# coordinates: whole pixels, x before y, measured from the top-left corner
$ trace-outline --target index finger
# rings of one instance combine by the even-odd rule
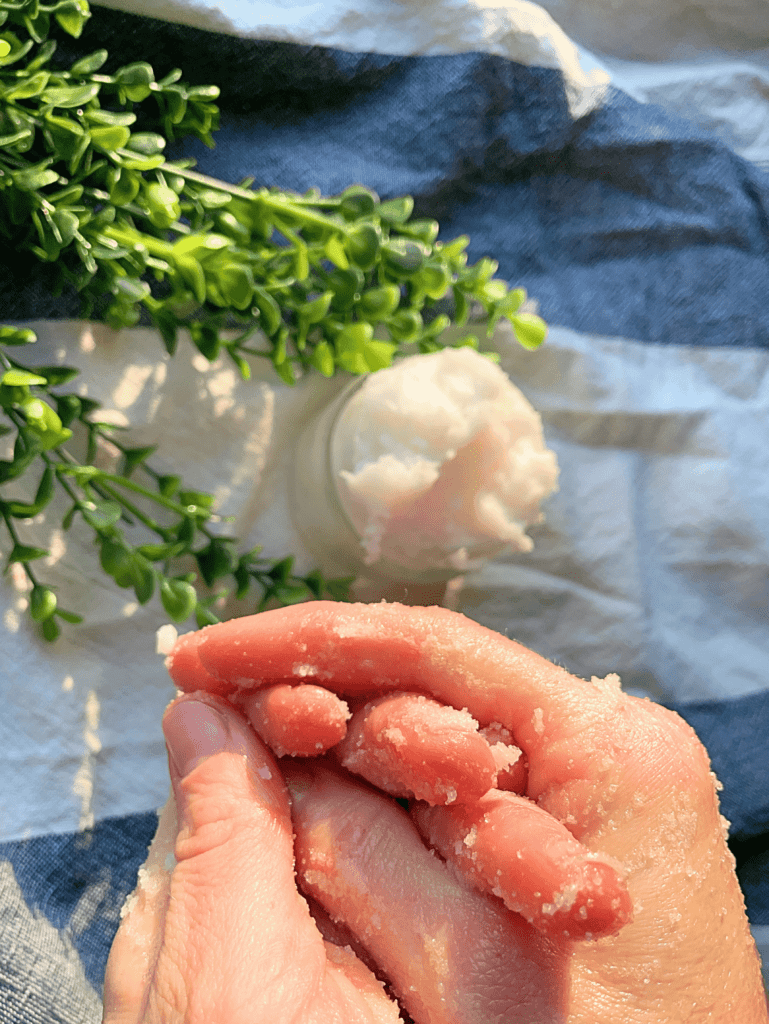
[[[347,604],[319,601],[278,609],[220,623],[179,638],[166,663],[173,680],[183,690],[203,688],[224,696],[282,682],[321,684],[344,696],[366,696],[398,690],[424,693],[456,708],[467,708],[482,726],[500,721],[516,735],[534,740],[544,732],[545,716],[555,729],[585,709],[585,702],[604,705],[616,695],[600,691],[519,644],[455,612],[439,607],[404,606],[397,604]]]
[[[184,690],[202,688],[227,696],[280,682],[317,683],[346,696],[368,696],[395,691],[422,692],[458,709],[467,708],[482,727],[497,722],[507,728],[529,757],[529,795],[536,799],[547,790],[578,778],[596,780],[598,757],[600,773],[627,760],[628,748],[639,748],[639,718],[648,721],[669,713],[622,693],[617,679],[582,681],[519,644],[455,612],[437,607],[402,606],[397,604],[346,604],[319,601],[288,607],[218,624],[179,638],[167,662],[173,680]],[[654,754],[649,743],[643,773],[653,768]],[[637,715],[641,704],[648,706],[646,715]]]

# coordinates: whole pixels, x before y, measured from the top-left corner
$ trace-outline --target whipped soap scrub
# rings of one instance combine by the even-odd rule
[[[541,520],[540,503],[557,488],[558,468],[555,454],[545,446],[540,416],[499,367],[473,349],[462,348],[409,357],[356,382],[303,431],[297,450],[293,503],[299,529],[316,555],[330,567],[393,579],[444,580],[471,569],[505,549],[527,552],[534,545],[525,528]]]

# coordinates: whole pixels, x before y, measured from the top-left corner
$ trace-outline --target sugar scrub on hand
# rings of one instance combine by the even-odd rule
[[[555,454],[545,446],[540,416],[499,367],[473,349],[461,348],[410,357],[368,376],[336,409],[327,439],[327,470],[345,525],[330,542],[338,566],[401,579],[446,579],[475,567],[505,549],[527,551],[534,545],[525,528],[541,520],[540,503],[557,488],[558,468]],[[304,487],[295,497],[314,514],[311,530],[315,543],[329,537],[318,506]],[[355,538],[356,552],[340,539],[345,531]]]

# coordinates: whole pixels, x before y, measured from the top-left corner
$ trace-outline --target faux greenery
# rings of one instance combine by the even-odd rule
[[[0,238],[6,251],[27,252],[52,265],[60,287],[73,285],[81,295],[83,315],[122,328],[148,321],[156,327],[170,356],[175,353],[182,328],[206,359],[228,358],[248,380],[251,358],[268,359],[287,385],[306,372],[366,374],[390,365],[397,355],[438,350],[449,323],[468,324],[490,337],[500,319],[508,318],[521,345],[536,349],[547,332],[542,319],[520,309],[527,295],[495,277],[497,262],[487,257],[468,267],[466,235],[442,244],[435,220],[413,218],[411,197],[382,201],[371,190],[355,185],[334,198],[255,187],[252,180],[233,185],[196,173],[193,160],[165,161],[166,142],[192,135],[211,147],[218,122],[217,86],[186,86],[178,69],[158,81],[150,64],[139,62],[102,74],[108,53],[101,49],[63,69],[55,65],[56,41],[48,37],[53,22],[76,38],[91,15],[87,1],[0,0]],[[0,327],[0,406],[14,443],[12,459],[0,463],[0,511],[10,542],[8,564],[21,563],[32,585],[30,611],[49,640],[59,634],[57,619],[79,622],[78,615],[59,609],[54,591],[39,581],[32,563],[49,552],[25,543],[16,525],[41,513],[59,487],[70,497],[65,529],[76,520],[92,530],[104,570],[144,604],[158,590],[167,614],[178,622],[194,613],[200,625],[215,621],[211,589],[223,582],[242,599],[256,583],[261,607],[319,596],[344,597],[349,581],[326,581],[319,573],[294,577],[291,556],[273,563],[260,559],[258,550],[238,554],[238,540],[214,533],[213,498],[188,489],[177,476],[157,474],[148,463],[153,450],[122,445],[116,430],[99,421],[98,403],[62,391],[78,370],[55,367],[30,370],[17,356],[35,338],[31,331]],[[122,471],[112,474],[93,465],[99,444],[107,441],[122,451]],[[27,472],[38,474],[35,499],[24,502],[5,492]],[[171,567],[191,555],[196,569],[174,575]],[[469,332],[455,344],[480,348],[478,333]],[[79,433],[86,440],[83,459],[71,454]],[[139,525],[150,535],[135,544],[133,538]]]

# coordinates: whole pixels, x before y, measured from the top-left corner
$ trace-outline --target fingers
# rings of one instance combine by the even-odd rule
[[[426,694],[454,708],[466,708],[482,727],[498,721],[530,756],[551,742],[569,736],[612,711],[623,696],[618,686],[581,681],[520,645],[456,613],[442,608],[409,607],[393,604],[354,605],[331,602],[311,602],[218,624],[180,638],[166,661],[170,674],[180,688],[188,690],[201,686],[228,693],[283,682],[314,682],[351,697],[406,691]]]
[[[507,731],[525,757],[513,779],[502,782],[514,790],[522,788],[525,774],[526,794],[564,823],[582,841],[600,844],[615,828],[626,806],[644,806],[650,814],[692,783],[707,797],[710,770],[706,752],[689,728],[670,712],[622,693],[617,676],[587,681],[577,678],[516,643],[448,609],[387,604],[353,605],[330,602],[309,602],[215,625],[181,638],[166,661],[173,678],[182,689],[212,686],[221,691],[242,692],[281,682],[315,682],[344,695],[370,698],[398,691],[421,693],[456,709],[466,708],[483,729],[495,723]]]
[[[121,923],[110,951],[105,975],[103,1005],[104,1009],[103,1024],[138,1024],[145,1006],[162,938],[162,924],[169,897],[171,878],[171,868],[175,860],[173,852],[178,829],[178,824],[175,800],[172,793],[161,813],[158,829],[149,850],[146,862],[139,870],[136,890],[129,897],[121,912]]]
[[[286,764],[296,842],[297,870],[303,887],[322,905],[330,917],[352,931],[388,978],[403,1007],[421,1024],[542,1024],[563,1018],[566,994],[562,950],[514,915],[459,881],[424,845],[407,813],[385,796],[362,786],[321,764],[306,767],[297,762]]]
[[[345,738],[337,747],[338,756],[345,768],[362,776],[379,788],[396,796],[414,797],[432,804],[446,804],[476,800],[494,785],[497,774],[496,765],[489,743],[478,733],[478,723],[465,711],[458,711],[416,694],[398,694],[371,701],[353,715]]]
[[[618,864],[610,858],[586,850],[561,823],[527,799],[511,793],[491,791],[474,804],[445,807],[416,806],[411,812],[422,835],[444,858],[451,861],[469,881],[483,891],[499,896],[510,910],[520,914],[542,933],[570,939],[599,938],[615,934],[632,919],[632,904]]]
[[[167,710],[163,725],[169,749],[169,764],[179,819],[164,910],[153,943],[158,954],[139,986],[120,987],[131,967],[118,944],[113,955],[105,996],[108,1024],[146,1024],[173,1019],[240,1022],[244,999],[250,1006],[249,1020],[267,1020],[276,990],[303,971],[306,977],[323,978],[326,962],[321,938],[294,884],[293,841],[286,789],[271,754],[266,750],[239,713],[221,701],[198,694],[199,699],[181,698]],[[145,913],[140,921],[130,912],[121,926],[121,933],[145,931],[153,925]],[[297,1009],[288,1002],[286,1020]],[[287,995],[300,990],[288,984]]]
[[[310,685],[293,686],[280,684],[257,691],[241,699],[240,706],[258,734],[277,756],[318,756],[337,744],[345,736],[350,713],[347,704],[330,691],[318,686]]]

